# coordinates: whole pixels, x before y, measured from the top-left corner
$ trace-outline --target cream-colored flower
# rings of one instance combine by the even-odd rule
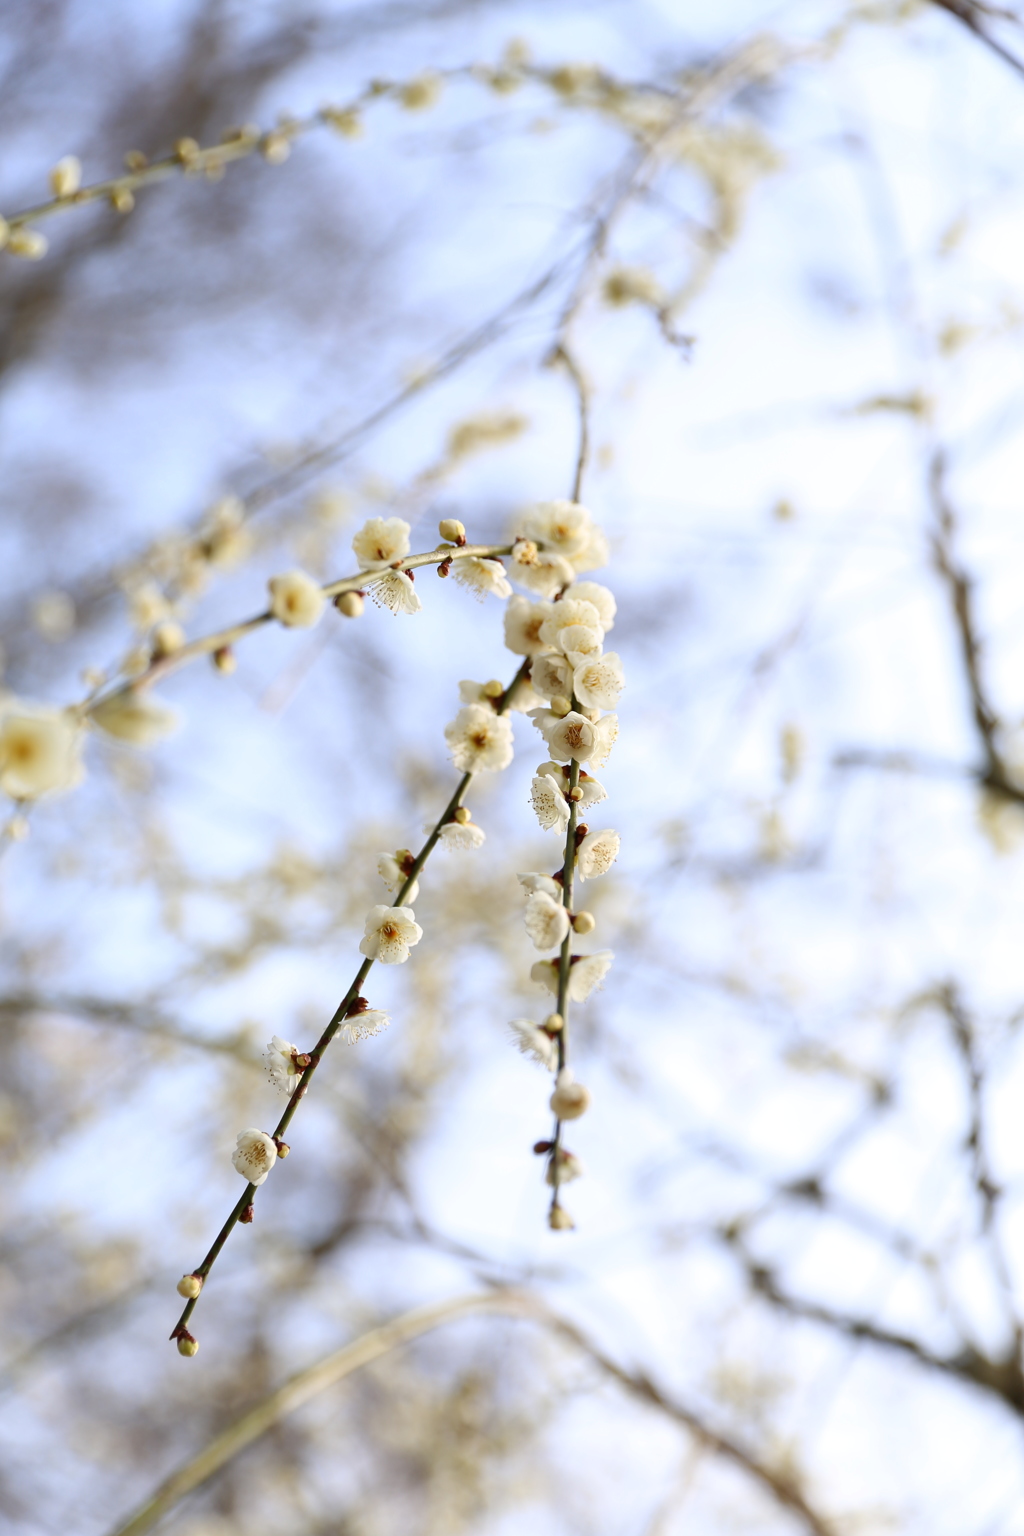
[[[148,693],[128,687],[109,695],[88,708],[89,718],[106,733],[137,746],[149,746],[176,730],[179,722],[178,714],[164,705]]]
[[[139,631],[147,631],[156,624],[170,617],[173,612],[171,605],[158,585],[153,580],[147,580],[126,589],[132,623]]]
[[[584,1175],[586,1171],[585,1166],[581,1160],[566,1149],[559,1147],[553,1158],[549,1159],[545,1181],[551,1187],[560,1186]]]
[[[551,604],[551,613],[540,629],[540,636],[547,644],[561,651],[565,650],[562,640],[562,632],[580,625],[604,636],[597,608],[587,600],[563,598]]]
[[[590,512],[580,504],[564,500],[557,500],[536,505],[522,521],[521,530],[525,537],[533,540],[545,551],[552,551],[570,560],[585,550],[589,541],[593,525]]]
[[[393,893],[399,891],[405,883],[407,876],[402,866],[393,854],[383,852],[378,855],[377,866],[378,872],[384,882],[387,889]],[[419,890],[418,881],[414,881],[412,885],[405,895],[405,900],[411,903],[415,901]]]
[[[573,956],[569,976],[568,995],[571,1001],[582,1002],[601,984],[611,965],[614,955],[609,951],[603,951],[587,956]],[[543,984],[557,997],[559,986],[559,960],[543,960],[534,963],[531,969],[531,980]]]
[[[462,772],[495,771],[503,769],[513,760],[513,736],[511,723],[507,717],[498,715],[488,706],[476,704],[464,707],[444,730],[454,766]]]
[[[624,674],[619,656],[613,652],[604,655],[585,659],[576,665],[573,677],[573,691],[580,704],[588,708],[615,709],[625,683]]]
[[[591,758],[596,743],[595,726],[587,718],[574,710],[557,721],[545,731],[548,748],[552,758],[557,761],[568,761],[571,757],[583,763]]]
[[[319,621],[326,604],[326,598],[318,583],[301,570],[294,570],[269,579],[268,585],[271,597],[270,611],[277,620],[288,627],[311,627]]]
[[[467,557],[452,562],[451,573],[456,581],[473,591],[481,600],[489,593],[501,598],[510,598],[513,593],[500,560],[481,557]]]
[[[593,723],[594,743],[590,756],[590,760],[593,767],[601,768],[606,763],[619,734],[618,718],[615,713],[605,715]]]
[[[0,715],[0,790],[12,798],[22,800],[34,799],[46,793],[59,793],[72,788],[81,779],[80,746],[81,732],[75,718],[63,712],[14,704]]]
[[[420,941],[423,931],[415,921],[413,909],[407,906],[395,907],[376,905],[370,909],[366,919],[364,936],[359,945],[361,953],[384,964],[404,963],[409,957],[409,949]]]
[[[534,689],[542,698],[550,699],[557,696],[570,696],[572,689],[572,667],[564,656],[551,654],[537,657],[531,666],[531,682]]]
[[[368,520],[353,537],[352,548],[363,570],[382,569],[407,556],[410,550],[410,525],[403,519],[396,517],[385,519],[375,517]]]
[[[515,654],[525,656],[538,656],[551,648],[540,637],[540,626],[551,616],[551,604],[543,602],[531,602],[528,598],[517,594],[512,597],[506,607],[504,618],[505,646]]]
[[[562,896],[562,887],[554,878],[535,872],[525,872],[517,874],[517,879],[522,887],[529,893],[543,892],[555,899],[560,901]]]
[[[571,1070],[567,1067],[558,1072],[555,1089],[550,1100],[550,1107],[559,1120],[568,1120],[577,1118],[583,1114],[590,1105],[591,1099],[589,1091],[581,1084],[577,1083]]]
[[[277,1149],[272,1138],[266,1133],[254,1127],[238,1133],[236,1149],[232,1155],[232,1162],[237,1172],[255,1186],[262,1185],[277,1159]]]
[[[387,1012],[382,1010],[365,1009],[346,1018],[339,1029],[338,1036],[345,1044],[354,1044],[362,1040],[376,1036],[391,1022]]]
[[[536,775],[531,782],[531,804],[542,830],[553,830],[560,835],[565,829],[569,821],[570,807],[556,781],[549,775]]]
[[[378,606],[385,607],[395,614],[403,613],[411,615],[421,610],[422,605],[410,574],[403,571],[389,570],[383,576],[374,579],[369,589],[371,597]]]
[[[577,789],[581,792],[576,802],[580,810],[585,810],[607,798],[607,791],[599,781],[581,769],[579,773]],[[538,776],[546,774],[552,777],[563,793],[568,797],[570,768],[568,764],[545,762],[537,769]]]
[[[606,566],[609,560],[609,547],[607,538],[602,530],[596,527],[591,530],[590,538],[582,552],[571,557],[571,564],[578,574]]]
[[[586,581],[578,581],[573,583],[564,595],[567,600],[584,600],[590,602],[598,612],[601,625],[606,633],[613,627],[617,609],[616,601],[611,591],[606,587],[598,583]]]
[[[520,1052],[552,1071],[557,1062],[557,1048],[551,1036],[528,1019],[518,1019],[510,1022],[509,1026],[515,1043]]]
[[[577,851],[576,871],[581,881],[603,875],[608,871],[618,855],[620,847],[620,838],[618,833],[611,828],[591,833],[584,837]]]
[[[529,896],[525,907],[524,920],[527,933],[536,948],[543,951],[559,947],[568,934],[570,925],[568,911],[562,903],[543,891],[538,891]]]
[[[275,1034],[266,1049],[265,1057],[267,1062],[268,1075],[272,1085],[280,1091],[290,1096],[298,1086],[303,1069],[296,1065],[297,1047]]]
[[[575,575],[574,568],[565,557],[552,551],[542,551],[528,564],[515,563],[512,576],[515,581],[540,597],[549,599],[571,584]]]
[[[439,841],[441,846],[451,851],[468,851],[480,847],[485,840],[486,835],[482,828],[474,823],[449,822],[442,828]]]
[[[600,658],[603,650],[603,633],[601,629],[596,629],[583,625],[571,625],[560,631],[560,638],[566,659],[573,669],[580,667],[584,662]]]

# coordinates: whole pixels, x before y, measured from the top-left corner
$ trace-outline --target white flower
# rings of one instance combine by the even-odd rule
[[[560,640],[565,656],[573,669],[577,668],[587,661],[600,658],[603,650],[603,631],[584,625],[569,625],[560,632]]]
[[[370,909],[366,919],[364,936],[359,945],[361,953],[384,964],[404,963],[408,959],[410,948],[419,942],[424,930],[415,922],[413,909],[407,906],[395,907],[376,905]]]
[[[80,729],[72,717],[62,712],[15,705],[0,720],[0,789],[13,799],[28,800],[47,793],[64,791],[73,787],[83,776],[80,761]]]
[[[545,734],[551,757],[557,761],[568,761],[571,757],[583,763],[592,756],[597,738],[594,725],[584,715],[572,711],[548,728]]]
[[[531,665],[531,682],[534,689],[542,698],[550,699],[556,696],[570,697],[572,689],[572,669],[568,661],[562,656],[552,654],[538,657]]]
[[[232,1162],[237,1172],[255,1186],[262,1185],[277,1159],[278,1154],[273,1139],[266,1133],[253,1127],[238,1133],[236,1149],[232,1155]]]
[[[531,804],[542,830],[554,830],[561,834],[569,823],[570,807],[555,780],[547,775],[536,775],[531,782]]]
[[[590,538],[582,552],[571,557],[571,563],[577,573],[589,571],[607,565],[609,558],[609,547],[607,539],[603,531],[596,527],[591,530]]]
[[[561,900],[562,888],[554,878],[535,872],[526,872],[517,874],[517,879],[523,888],[529,893],[544,892],[557,900]]]
[[[611,951],[603,951],[587,956],[573,956],[569,975],[568,994],[570,1000],[580,1002],[584,1001],[596,987],[600,985],[611,966],[613,955]],[[559,963],[556,959],[535,962],[531,969],[531,980],[543,984],[557,997],[559,984]]]
[[[518,1019],[510,1022],[509,1027],[519,1051],[549,1069],[553,1069],[557,1061],[557,1048],[552,1038],[530,1020]]]
[[[89,708],[89,718],[108,734],[138,746],[148,746],[174,731],[178,724],[178,715],[147,693],[127,688],[111,694]]]
[[[488,706],[473,704],[463,708],[444,730],[454,766],[462,772],[495,771],[506,768],[513,758],[513,736],[511,723],[507,717],[498,715]]]
[[[451,572],[456,581],[472,590],[481,600],[489,593],[502,598],[511,598],[512,591],[500,561],[492,558],[467,557],[452,561]]]
[[[524,921],[527,933],[535,947],[540,950],[549,950],[560,946],[567,935],[570,927],[569,915],[564,905],[545,892],[539,891],[530,895],[527,901],[524,914]]]
[[[407,556],[410,549],[410,525],[401,518],[395,517],[386,520],[376,516],[368,520],[353,537],[352,547],[361,569],[368,570],[382,569]]]
[[[558,592],[571,584],[575,574],[574,567],[562,556],[553,552],[541,552],[528,564],[517,563],[512,574],[515,581],[544,598],[552,598]]]
[[[586,659],[576,666],[573,676],[573,692],[580,703],[587,708],[615,709],[625,681],[623,669],[618,655],[613,652],[602,656]]]
[[[540,637],[540,626],[550,617],[551,604],[543,602],[533,602],[519,594],[513,596],[507,605],[504,618],[505,645],[512,653],[524,656],[538,656],[550,648]],[[519,579],[518,569],[515,577]]]
[[[550,1187],[560,1186],[584,1175],[586,1170],[582,1161],[572,1153],[563,1148],[559,1147],[554,1157],[549,1160],[545,1181]]]
[[[289,1096],[294,1092],[299,1083],[303,1069],[296,1065],[295,1059],[299,1049],[275,1034],[267,1047],[265,1053],[270,1081],[275,1088]]]
[[[442,828],[439,841],[444,848],[454,851],[467,851],[480,847],[485,840],[485,834],[482,828],[473,823],[449,822]]]
[[[620,838],[618,833],[610,828],[602,831],[591,833],[584,837],[578,848],[576,868],[581,881],[600,876],[606,873],[618,856],[620,845]]]
[[[407,878],[405,871],[393,854],[383,852],[378,855],[377,866],[378,873],[389,891],[396,892],[400,890]],[[419,889],[418,881],[414,881],[411,887],[406,893],[406,901],[411,902],[415,901]]]
[[[338,1030],[339,1037],[345,1044],[353,1044],[363,1039],[370,1038],[380,1033],[391,1022],[387,1011],[366,1009],[346,1018]]]
[[[617,714],[607,714],[593,724],[594,742],[590,758],[592,766],[599,768],[604,766],[618,737],[619,731]]]
[[[582,792],[577,802],[579,809],[584,810],[607,799],[607,791],[599,781],[581,769],[578,778],[578,788]],[[552,762],[546,762],[541,764],[537,770],[537,775],[549,775],[566,795],[568,789],[570,770],[569,765]]]
[[[588,601],[596,608],[603,629],[607,632],[614,626],[614,620],[617,610],[617,605],[613,594],[608,588],[598,583],[586,581],[573,582],[565,594],[565,599],[575,599]]]
[[[570,1068],[563,1068],[557,1075],[555,1089],[550,1100],[550,1107],[558,1119],[563,1120],[575,1119],[582,1115],[589,1106],[591,1099],[590,1093],[583,1085],[576,1082]]]
[[[410,575],[403,571],[389,570],[382,576],[374,580],[369,593],[378,606],[385,607],[396,615],[400,613],[413,614],[421,610],[422,605]]]
[[[540,636],[548,644],[560,650],[565,649],[561,639],[561,631],[574,626],[582,626],[603,633],[597,608],[590,602],[580,599],[569,599],[564,597],[551,605],[551,613],[540,628]]]
[[[318,583],[301,570],[293,570],[269,579],[268,586],[271,594],[270,613],[283,624],[290,627],[310,627],[316,624],[322,615],[326,602],[326,598]]]
[[[537,504],[526,516],[521,525],[524,536],[533,540],[545,550],[550,550],[571,560],[585,551],[590,541],[593,527],[590,512],[580,504],[563,499]]]

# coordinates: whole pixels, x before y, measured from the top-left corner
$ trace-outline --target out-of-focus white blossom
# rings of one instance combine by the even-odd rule
[[[560,638],[565,657],[573,669],[580,667],[584,662],[600,658],[603,650],[603,631],[599,628],[594,628],[584,625],[570,625],[561,631]]]
[[[537,774],[531,782],[531,804],[542,830],[553,830],[560,834],[566,829],[570,815],[570,806],[555,780],[550,776]]]
[[[590,1105],[591,1099],[590,1093],[583,1085],[576,1082],[572,1070],[565,1066],[557,1075],[555,1089],[550,1100],[550,1107],[558,1119],[563,1120],[575,1119],[582,1115]]]
[[[602,656],[586,659],[576,666],[573,676],[573,691],[580,704],[588,708],[615,709],[625,683],[624,674],[619,656],[613,652]]]
[[[576,1156],[560,1146],[548,1163],[545,1180],[550,1187],[560,1186],[584,1175],[586,1171],[584,1163]]]
[[[439,841],[441,846],[451,851],[468,851],[480,847],[485,840],[486,835],[483,829],[474,823],[461,823],[456,821],[447,823],[441,830]]]
[[[409,957],[409,949],[420,941],[423,931],[415,921],[413,909],[407,906],[395,907],[376,905],[370,909],[366,919],[364,936],[359,945],[361,953],[384,964],[404,963]]]
[[[270,579],[268,585],[271,597],[270,611],[277,620],[288,627],[311,627],[319,621],[326,604],[326,598],[318,583],[311,577],[301,570],[293,570]]]
[[[597,877],[606,873],[618,856],[620,845],[620,838],[618,833],[611,828],[591,833],[583,838],[577,851],[576,871],[581,880]]]
[[[338,594],[333,601],[337,610],[348,618],[354,618],[362,616],[365,608],[365,601],[360,592],[350,590]]]
[[[515,1043],[520,1052],[552,1071],[557,1061],[557,1048],[551,1037],[530,1020],[518,1019],[510,1022],[509,1026]]]
[[[179,721],[177,713],[161,703],[149,693],[129,687],[118,691],[90,706],[88,713],[91,720],[105,732],[121,740],[143,747],[149,746],[171,733],[177,728]]]
[[[593,526],[590,512],[580,504],[565,500],[557,500],[538,504],[521,521],[521,530],[525,537],[536,542],[543,551],[551,551],[570,560],[584,552],[590,540]]]
[[[594,743],[590,757],[592,767],[601,768],[606,763],[619,734],[618,718],[615,713],[605,715],[593,723]]]
[[[568,994],[570,1000],[582,1002],[600,985],[611,966],[613,955],[611,951],[601,951],[592,955],[579,957],[574,956],[569,975]],[[534,963],[531,969],[531,980],[544,985],[557,997],[559,981],[559,965],[557,960],[543,960]]]
[[[582,552],[572,557],[572,564],[577,574],[604,567],[609,562],[609,546],[606,536],[600,528],[594,527],[591,531],[589,539]]]
[[[49,177],[51,189],[56,197],[61,198],[73,195],[81,187],[82,169],[80,161],[73,154],[62,158],[51,170]]]
[[[613,627],[617,609],[616,601],[611,591],[603,585],[588,581],[578,581],[573,583],[564,595],[567,600],[582,600],[590,602],[597,610],[602,628],[607,632]]]
[[[382,569],[407,556],[410,550],[410,525],[403,519],[396,517],[385,519],[375,517],[368,520],[353,537],[352,547],[362,570],[373,570]]]
[[[481,600],[489,593],[501,598],[512,597],[512,590],[500,561],[496,559],[470,556],[452,562],[451,573],[456,581],[473,591]]]
[[[503,769],[513,760],[513,736],[511,723],[506,716],[498,716],[490,706],[471,704],[460,710],[453,721],[446,726],[445,733],[454,766],[462,772],[495,771]]]
[[[31,611],[33,627],[44,639],[52,643],[58,643],[68,638],[75,629],[76,615],[74,602],[67,593],[56,589],[43,592],[33,602]]]
[[[272,1085],[280,1091],[290,1096],[298,1086],[303,1069],[297,1066],[295,1059],[298,1054],[298,1048],[275,1034],[266,1049],[265,1055],[267,1063],[268,1075]]]
[[[534,689],[542,698],[550,699],[557,696],[568,696],[572,690],[572,667],[565,657],[555,654],[536,657],[531,668],[531,682]]]
[[[525,656],[538,656],[551,648],[540,637],[541,626],[551,615],[551,604],[544,602],[531,602],[528,598],[517,594],[512,597],[506,607],[504,618],[505,646],[515,654]]]
[[[376,1036],[391,1022],[387,1012],[382,1010],[365,1009],[346,1018],[339,1029],[338,1036],[345,1044],[354,1044],[359,1041]]]
[[[152,581],[145,581],[128,589],[127,593],[132,623],[140,631],[148,630],[172,614],[171,606],[158,585]]]
[[[378,872],[384,882],[387,889],[392,892],[398,892],[405,883],[407,876],[401,865],[394,855],[383,851],[378,857],[377,864]],[[419,890],[418,881],[414,881],[411,887],[406,893],[406,900],[411,903],[415,901]]]
[[[569,915],[564,905],[542,890],[529,895],[525,908],[524,921],[527,933],[535,947],[540,950],[549,950],[560,946],[569,932]]]
[[[374,580],[369,589],[371,597],[378,606],[385,607],[395,614],[403,613],[411,615],[421,610],[422,605],[410,575],[404,571],[388,570],[384,575]]]
[[[544,732],[550,754],[554,760],[566,762],[572,757],[580,762],[588,761],[593,753],[596,741],[595,726],[583,715],[575,711],[557,720]]]
[[[535,872],[518,873],[516,877],[520,884],[528,893],[543,892],[555,899],[561,901],[562,888],[558,882],[551,877]]]
[[[255,1186],[262,1185],[277,1159],[277,1149],[272,1138],[266,1133],[255,1128],[250,1128],[238,1133],[236,1149],[232,1155],[232,1162],[237,1172]]]
[[[562,632],[576,626],[581,626],[595,631],[604,636],[597,608],[591,602],[581,599],[571,599],[563,597],[551,605],[551,613],[540,628],[540,636],[549,645],[563,652]]]
[[[22,800],[34,799],[46,793],[59,793],[74,787],[81,779],[80,745],[81,731],[76,718],[64,712],[26,706],[14,701],[0,709],[0,790],[12,798]]]
[[[551,551],[540,551],[535,559],[529,563],[516,563],[512,573],[514,581],[543,598],[553,598],[558,592],[571,584],[575,574],[574,568],[565,557]]]

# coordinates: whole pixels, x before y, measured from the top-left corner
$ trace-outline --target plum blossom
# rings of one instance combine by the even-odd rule
[[[236,1148],[232,1155],[232,1162],[237,1172],[255,1186],[262,1185],[277,1159],[278,1153],[274,1141],[267,1133],[255,1128],[250,1128],[238,1133]]]
[[[422,937],[423,930],[415,921],[413,909],[407,906],[393,907],[382,905],[376,905],[367,913],[364,936],[359,945],[361,954],[385,964],[404,963],[409,957],[410,948],[419,942]]]
[[[354,1044],[364,1039],[376,1036],[391,1022],[387,1012],[382,1010],[365,1009],[346,1018],[340,1027],[338,1033],[340,1039],[347,1044]]]
[[[550,1187],[560,1186],[584,1175],[586,1171],[584,1164],[576,1155],[563,1148],[559,1147],[554,1155],[549,1161],[545,1181]]]
[[[378,854],[377,867],[378,873],[389,891],[397,893],[405,883],[407,876],[402,864],[395,855],[385,852]],[[418,881],[414,881],[406,893],[406,901],[414,902],[419,891]],[[401,851],[407,854],[407,849]]]
[[[586,835],[578,847],[576,869],[581,881],[606,874],[618,856],[620,845],[620,838],[618,833],[610,828]]]
[[[594,742],[590,756],[590,762],[593,767],[602,768],[606,762],[619,735],[618,716],[612,713],[603,716],[593,724]]]
[[[608,588],[598,583],[586,581],[577,581],[572,584],[564,595],[567,600],[584,600],[590,602],[597,610],[602,628],[607,632],[613,627],[617,606],[614,596]]]
[[[582,1002],[601,984],[611,965],[614,956],[611,951],[601,951],[589,956],[573,956],[569,977],[568,996],[571,1001]],[[559,984],[559,963],[557,959],[536,961],[531,969],[531,980],[544,985],[557,997]]]
[[[454,821],[446,824],[441,830],[439,841],[441,846],[450,851],[469,851],[481,847],[486,837],[484,830],[473,822],[464,822]]]
[[[524,921],[527,933],[535,947],[540,950],[549,950],[560,946],[569,932],[570,924],[568,911],[562,903],[543,891],[537,891],[528,897],[524,914]]]
[[[597,779],[581,769],[579,773],[577,787],[580,792],[577,803],[580,810],[585,810],[607,798],[607,791]],[[570,771],[569,765],[546,761],[537,768],[537,775],[549,775],[562,790],[563,794],[567,794]]]
[[[534,689],[542,698],[550,699],[557,696],[569,697],[572,690],[572,668],[567,659],[558,655],[552,654],[538,657],[533,663],[531,669],[531,682]]]
[[[516,878],[525,891],[530,894],[540,891],[544,892],[555,899],[561,900],[562,888],[558,881],[551,877],[535,872],[526,872],[517,874]]]
[[[275,1034],[266,1048],[265,1057],[270,1081],[275,1088],[290,1096],[298,1086],[303,1069],[296,1064],[298,1048]]]
[[[325,594],[317,582],[301,570],[293,570],[270,579],[268,585],[271,597],[270,612],[282,624],[289,627],[310,627],[316,624],[322,615],[326,602]]]
[[[496,771],[506,768],[513,758],[513,738],[511,722],[504,716],[498,716],[492,708],[477,703],[463,707],[444,730],[454,766],[462,772]]]
[[[481,600],[489,593],[501,598],[511,598],[512,591],[501,562],[496,559],[472,556],[453,561],[450,571],[456,581],[470,589]]]
[[[615,709],[625,683],[624,674],[619,656],[613,652],[606,655],[583,659],[575,668],[573,676],[573,691],[580,704],[587,708]]]
[[[540,628],[540,636],[548,645],[564,651],[561,635],[562,631],[575,626],[582,626],[596,631],[603,636],[603,632],[597,608],[591,603],[582,599],[570,599],[563,597],[551,605],[551,612]]]
[[[560,834],[566,829],[570,815],[570,806],[556,781],[547,774],[537,774],[531,782],[531,804],[542,830],[554,830]]]
[[[410,525],[403,519],[396,517],[385,519],[376,517],[368,520],[355,534],[352,541],[352,547],[362,570],[375,570],[384,568],[406,557],[410,550]]]
[[[542,602],[532,602],[527,598],[517,594],[512,597],[505,610],[504,621],[505,646],[515,654],[525,656],[537,656],[548,650],[549,646],[540,637],[540,626],[550,617],[552,604]]]
[[[370,590],[370,595],[378,606],[385,607],[395,614],[403,613],[411,615],[421,610],[422,605],[410,575],[404,571],[388,570],[384,575],[373,580]]]
[[[600,658],[603,650],[603,631],[584,625],[569,625],[560,632],[560,640],[566,658],[572,669],[579,668],[584,662]]]
[[[591,1099],[590,1093],[583,1085],[576,1082],[572,1070],[565,1066],[557,1075],[555,1089],[551,1096],[550,1107],[558,1119],[563,1120],[575,1119],[582,1115],[589,1106]]]
[[[553,552],[542,551],[529,563],[515,563],[513,579],[541,597],[549,599],[572,583],[575,574],[574,567],[563,556]]]
[[[13,799],[24,800],[34,799],[44,794],[61,792],[69,789],[79,782],[82,772],[79,756],[81,731],[74,717],[64,712],[14,704],[8,712],[0,713],[0,789]]]
[[[557,1048],[551,1036],[528,1019],[518,1019],[510,1022],[509,1026],[515,1043],[520,1052],[552,1071],[557,1061]]]
[[[576,556],[582,556],[590,543],[593,527],[590,511],[578,503],[565,500],[556,500],[537,504],[521,522],[523,536],[536,542],[543,551],[551,551],[571,561]]]
[[[552,758],[557,761],[567,761],[571,758],[584,762],[591,758],[597,739],[594,725],[583,715],[575,711],[571,712],[556,721],[545,732],[548,748]]]

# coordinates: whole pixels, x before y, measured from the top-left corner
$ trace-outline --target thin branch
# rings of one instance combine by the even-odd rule
[[[987,28],[986,21],[991,18],[1013,22],[1020,26],[1019,18],[1010,11],[980,3],[976,0],[932,0],[933,4],[959,21],[980,41],[1017,73],[1024,77],[1024,62],[998,41]]]

